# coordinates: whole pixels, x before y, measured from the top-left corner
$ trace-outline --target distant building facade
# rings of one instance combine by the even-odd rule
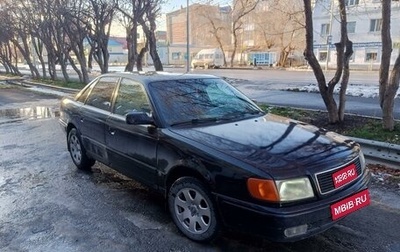
[[[219,47],[214,34],[215,29],[219,27],[219,33],[224,45],[230,44],[230,40],[231,8],[229,7],[223,7],[212,5],[194,4],[189,6],[189,37],[190,59],[194,57],[199,50],[207,48],[214,48]],[[187,8],[182,8],[180,9],[166,14],[167,38],[168,50],[169,48],[168,57],[169,64],[185,64],[187,57],[186,47],[187,45]]]
[[[350,65],[352,69],[367,69],[374,70],[379,69],[381,61],[381,53],[382,49],[381,36],[382,25],[381,0],[346,0],[348,38],[353,42],[353,48],[354,52],[350,61]],[[316,1],[313,15],[314,29],[314,51],[321,65],[327,64],[330,67],[336,67],[336,51],[333,43],[340,41],[340,18],[338,10],[338,3],[334,0],[320,0]],[[392,1],[391,33],[393,44],[393,49],[391,61],[393,65],[400,49],[400,1]]]

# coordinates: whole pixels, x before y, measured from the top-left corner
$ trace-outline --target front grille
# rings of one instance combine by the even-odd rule
[[[362,174],[362,169],[360,161],[360,160],[359,156],[358,158],[343,166],[338,167],[334,169],[320,173],[315,175],[317,180],[318,186],[319,189],[321,194],[326,194],[335,190],[340,189],[340,187],[335,189],[332,177],[332,176],[335,172],[345,167],[354,163],[356,167],[357,177],[357,178],[361,176]]]

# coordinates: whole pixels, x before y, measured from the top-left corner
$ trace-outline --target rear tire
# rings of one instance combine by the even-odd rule
[[[168,194],[168,205],[173,221],[180,231],[187,237],[192,240],[200,242],[207,242],[216,238],[219,232],[220,226],[215,205],[207,188],[197,179],[190,177],[182,177],[175,181],[171,187]]]
[[[88,170],[94,165],[95,161],[95,160],[88,157],[84,148],[80,137],[75,127],[69,131],[67,140],[68,144],[69,151],[72,159],[77,168],[81,170]]]

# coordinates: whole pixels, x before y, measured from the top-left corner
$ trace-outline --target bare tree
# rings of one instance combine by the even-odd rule
[[[91,46],[90,54],[89,58],[93,57],[98,64],[102,73],[108,73],[109,56],[108,45],[110,34],[111,24],[115,13],[115,9],[116,5],[113,0],[89,0],[90,5],[87,12],[88,19],[88,25],[89,29],[88,40]]]
[[[381,33],[382,43],[382,49],[381,64],[379,74],[379,89],[380,105],[382,110],[383,116],[382,120],[383,124],[383,128],[391,131],[394,130],[394,125],[395,125],[393,112],[394,108],[394,101],[397,91],[399,87],[400,73],[400,53],[396,60],[390,75],[389,76],[390,61],[392,50],[391,27],[391,0],[382,0],[382,29]]]
[[[13,22],[11,14],[10,16],[7,8],[3,7],[0,11],[0,63],[5,67],[6,73],[13,74],[21,75],[17,67],[14,63],[16,57],[14,47],[12,41],[14,34],[12,30],[12,26],[9,25]]]
[[[349,60],[353,52],[352,47],[352,42],[348,40],[347,31],[347,17],[346,13],[345,0],[339,0],[340,28],[341,37],[340,42],[335,43],[337,59],[337,67],[333,78],[327,83],[326,79],[321,67],[313,51],[313,30],[312,9],[311,0],[304,0],[305,19],[306,31],[306,48],[304,52],[304,56],[312,68],[318,84],[319,90],[328,112],[329,122],[332,123],[338,123],[344,121],[345,97],[349,76]],[[339,102],[339,109],[333,96],[334,88],[342,77]],[[331,4],[333,4],[332,0]]]
[[[304,11],[301,0],[272,0],[271,1],[260,3],[267,7],[267,10],[258,11],[258,7],[254,14],[257,41],[259,41],[256,49],[268,50],[272,48],[280,50],[280,56],[277,65],[280,66],[286,66],[288,59],[292,52],[299,48],[304,48],[305,41],[304,40]]]
[[[146,36],[146,44],[149,48],[148,49],[153,61],[154,65],[156,71],[163,71],[163,66],[157,51],[157,47],[156,43],[157,43],[155,34],[156,26],[156,19],[160,13],[160,8],[161,0],[147,0],[144,5],[145,15],[140,16],[139,22]]]
[[[145,7],[144,9],[145,0],[119,0],[117,3],[117,8],[121,16],[120,20],[122,24],[126,30],[126,36],[128,51],[128,62],[125,68],[125,71],[133,71],[134,66],[138,56],[139,55],[137,51],[138,49],[138,29],[139,21],[145,14]]]
[[[70,4],[70,10],[65,16],[66,21],[67,19],[68,26],[64,27],[68,40],[67,44],[75,56],[76,60],[79,64],[79,68],[73,59],[71,54],[68,54],[68,60],[74,70],[78,75],[80,81],[84,83],[89,83],[89,75],[87,65],[87,61],[85,51],[85,40],[89,33],[89,27],[88,20],[90,20],[85,13],[86,12],[84,8],[85,5],[82,0],[73,0]]]
[[[235,56],[237,51],[238,45],[238,35],[243,28],[244,30],[243,23],[243,18],[253,11],[257,6],[260,1],[261,0],[235,0],[233,4],[232,13],[232,28],[231,32],[232,32],[233,45],[230,63],[230,66],[233,67],[233,64]]]
[[[221,50],[223,55],[223,65],[227,67],[226,52],[226,48],[228,48],[230,44],[229,33],[230,35],[230,19],[226,20],[223,16],[224,15],[223,11],[226,11],[228,16],[232,15],[231,14],[232,10],[230,6],[226,7],[222,11],[220,6],[215,6],[212,1],[207,1],[207,4],[197,6],[196,12],[202,17],[206,19],[208,25],[204,27],[201,27],[201,29],[207,29],[209,33],[211,33],[216,42],[218,46]]]

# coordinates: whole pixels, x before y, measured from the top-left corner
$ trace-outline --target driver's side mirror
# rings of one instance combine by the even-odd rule
[[[131,112],[126,115],[126,123],[130,125],[139,125],[154,124],[154,120],[153,120],[152,116],[145,112]]]

